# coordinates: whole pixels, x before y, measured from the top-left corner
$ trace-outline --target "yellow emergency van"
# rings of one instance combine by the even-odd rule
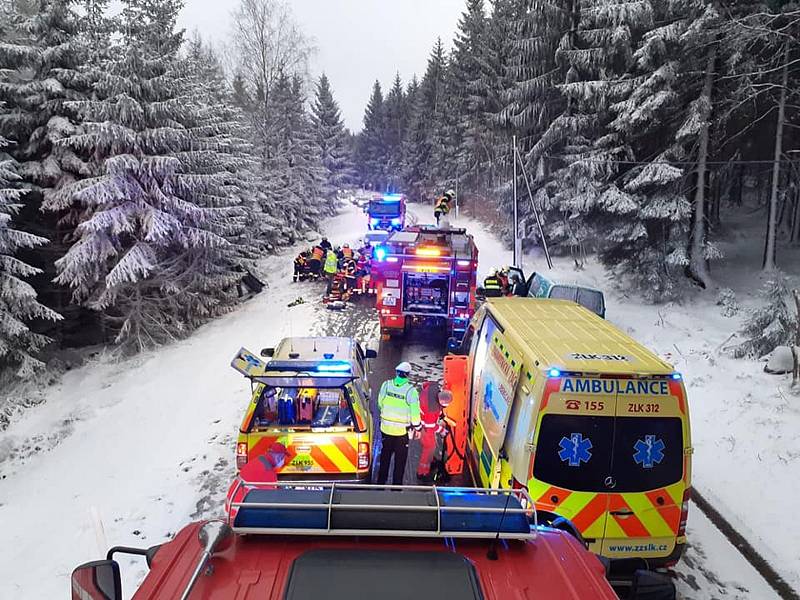
[[[234,357],[231,366],[251,380],[253,389],[249,403],[241,424],[236,449],[237,469],[265,454],[277,443],[285,446],[287,454],[283,465],[277,469],[278,480],[349,481],[369,481],[372,462],[373,420],[369,409],[370,393],[367,361],[377,355],[374,350],[364,350],[355,339],[341,337],[284,338],[277,347],[262,350],[261,355],[269,359],[265,362],[244,348]]]
[[[489,299],[476,314],[469,327],[463,348],[468,348],[466,382],[470,404],[468,454],[475,481],[485,487],[527,487],[538,508],[571,519],[595,553],[610,558],[642,558],[652,566],[675,564],[684,548],[691,469],[691,447],[688,404],[681,375],[669,365],[608,322],[575,303],[563,300],[519,298]]]

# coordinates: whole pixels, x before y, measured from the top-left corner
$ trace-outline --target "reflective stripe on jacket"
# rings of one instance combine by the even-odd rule
[[[338,270],[338,258],[334,252],[328,251],[325,259],[324,270],[326,273],[333,274]]]
[[[416,388],[408,381],[399,386],[395,384],[394,380],[388,380],[383,383],[380,389],[377,402],[380,414],[380,430],[387,435],[400,436],[405,435],[409,425],[416,426],[420,424],[420,413],[419,394]]]

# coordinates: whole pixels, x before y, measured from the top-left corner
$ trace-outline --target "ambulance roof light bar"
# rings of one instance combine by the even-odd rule
[[[374,485],[333,482],[245,482],[238,478],[230,497],[235,498],[244,490],[244,501],[230,503],[229,523],[235,532],[246,534],[359,536],[439,538],[512,539],[522,540],[535,538],[538,522],[533,502],[525,489],[506,489],[401,485]],[[387,513],[408,513],[407,523],[414,523],[414,514],[420,528],[381,529],[371,518]],[[261,496],[275,501],[248,501],[247,497],[255,490],[262,492]],[[298,489],[309,490],[308,501],[296,502]],[[364,490],[374,492],[373,501],[363,495]],[[343,520],[349,524],[347,528],[336,525]],[[348,491],[353,496],[354,502],[347,502]],[[435,513],[435,526],[430,519],[431,513]],[[290,488],[290,494],[283,495],[284,488]],[[418,503],[408,502],[415,499],[413,493],[418,496]],[[362,518],[363,527],[355,527]]]

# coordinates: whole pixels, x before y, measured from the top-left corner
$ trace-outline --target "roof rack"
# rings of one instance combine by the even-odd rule
[[[235,532],[245,534],[360,536],[502,539],[533,539],[536,535],[537,518],[533,503],[526,490],[402,485],[396,486],[327,482],[244,482],[240,478],[229,497],[242,500],[229,503],[228,522]]]

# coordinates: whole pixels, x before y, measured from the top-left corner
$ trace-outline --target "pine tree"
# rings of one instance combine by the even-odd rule
[[[385,125],[384,144],[387,154],[387,190],[394,192],[400,192],[403,184],[402,176],[403,170],[403,144],[408,126],[409,114],[406,96],[399,73],[396,73],[392,88],[386,98],[385,105]]]
[[[207,121],[208,114],[198,110],[197,100],[187,95],[192,90],[191,81],[180,69],[177,54],[183,37],[173,29],[180,1],[124,0],[120,46],[105,78],[96,86],[96,99],[76,103],[86,121],[86,133],[69,138],[69,145],[104,162],[104,175],[72,184],[63,194],[79,204],[83,213],[76,231],[77,241],[57,264],[59,271],[58,282],[71,286],[75,300],[103,312],[117,333],[116,341],[141,349],[176,337],[233,304],[232,290],[237,278],[229,241],[225,240],[232,202],[226,187],[230,176],[221,157],[226,152],[225,143]]]
[[[733,349],[734,356],[741,357],[759,358],[768,354],[780,345],[790,345],[797,330],[797,320],[800,316],[793,315],[787,300],[791,297],[786,278],[782,276],[767,280],[760,294],[765,304],[750,311],[743,326],[741,333],[746,340]]]
[[[386,187],[387,176],[386,167],[388,160],[388,153],[385,145],[386,139],[386,109],[382,89],[379,81],[375,81],[372,93],[365,112],[364,121],[364,127],[359,137],[357,154],[361,172],[362,183],[374,190],[382,190]]]
[[[334,207],[338,190],[351,181],[353,177],[349,151],[347,147],[347,135],[339,107],[334,99],[328,78],[324,73],[319,79],[317,83],[315,102],[312,106],[312,120],[316,141],[321,153],[322,164],[326,171],[325,184],[322,192],[328,201],[330,206]]]
[[[36,269],[15,257],[19,249],[36,247],[46,244],[47,240],[18,230],[13,227],[12,220],[20,207],[20,201],[25,192],[17,187],[7,187],[15,184],[20,178],[16,171],[14,162],[2,151],[8,142],[0,136],[0,291],[0,370],[0,379],[4,378],[6,369],[12,370],[15,377],[22,379],[30,377],[44,365],[34,356],[49,340],[45,337],[31,332],[29,325],[32,320],[41,319],[54,321],[60,319],[59,315],[38,302],[35,290],[23,280],[37,273]]]
[[[34,0],[12,3],[9,18],[4,24],[6,44],[0,44],[0,102],[6,102],[7,111],[0,118],[0,134],[13,141],[8,151],[19,164],[20,185],[28,190],[15,221],[19,229],[48,241],[35,251],[22,250],[22,257],[39,271],[30,280],[41,301],[65,315],[66,319],[53,335],[69,337],[85,342],[84,323],[78,323],[82,313],[69,305],[69,289],[52,283],[56,273],[55,263],[68,249],[67,239],[75,223],[69,209],[52,211],[55,198],[65,186],[92,174],[92,165],[71,148],[58,142],[81,132],[81,119],[73,103],[86,97],[91,92],[91,81],[87,75],[86,63],[87,55],[81,25],[70,0]]]
[[[446,71],[447,63],[443,44],[439,39],[430,54],[425,75],[415,95],[405,154],[406,158],[404,178],[406,182],[406,192],[413,201],[423,201],[432,197],[437,188],[441,187],[444,173],[444,156],[442,152],[444,141],[444,123]]]

